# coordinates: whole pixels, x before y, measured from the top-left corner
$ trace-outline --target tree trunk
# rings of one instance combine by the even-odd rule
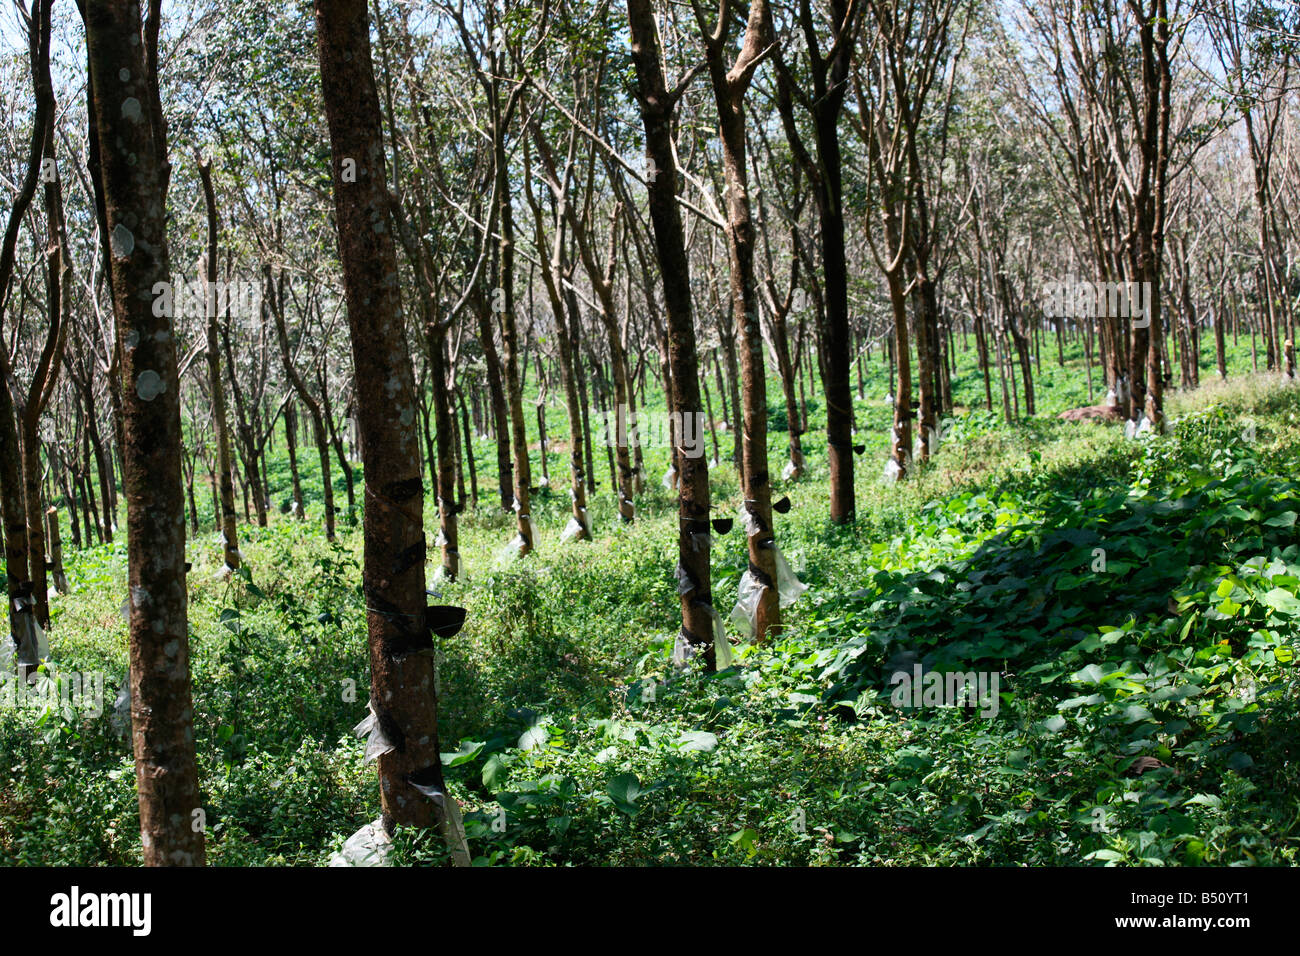
[[[587,377],[583,372],[583,361],[581,347],[581,315],[576,294],[569,288],[565,293],[565,303],[569,319],[568,327],[570,355],[573,367],[572,374],[577,382],[582,416],[582,443],[584,447],[585,463],[586,487],[589,494],[595,493],[597,488],[594,470],[594,452],[590,424],[590,405],[588,400]]]
[[[886,276],[894,323],[894,349],[896,357],[898,382],[894,398],[894,410],[890,444],[892,460],[897,468],[896,478],[902,480],[910,470],[912,437],[911,418],[911,374],[910,351],[905,293],[901,278],[896,270]]]
[[[50,568],[56,589],[59,594],[67,594],[69,590],[68,583],[63,563],[62,544],[59,529],[58,507],[50,506],[46,513],[50,560]],[[75,528],[75,514],[71,522]]]
[[[222,536],[223,567],[235,570],[241,566],[242,557],[239,549],[230,446],[230,432],[218,344],[218,304],[214,286],[218,272],[218,254],[219,226],[210,163],[200,159],[197,164],[205,200],[207,216],[207,244],[204,280],[208,291],[205,297],[207,371],[216,447],[217,485],[219,508],[216,518]]]
[[[8,347],[0,348],[0,509],[3,513],[7,585],[11,637],[16,647],[19,669],[36,667],[38,636],[30,571],[27,517],[24,492],[24,465],[20,434],[20,410],[16,408]],[[13,273],[17,240],[22,223],[37,188],[38,175],[55,108],[49,70],[52,0],[34,0],[29,27],[34,32],[31,63],[36,104],[26,172],[20,189],[10,209],[0,253],[0,330],[3,330],[3,310]]]
[[[30,564],[30,575],[36,620],[42,628],[49,629],[48,581],[44,515],[45,509],[41,484],[42,466],[40,453],[41,439],[33,421],[25,427],[22,461],[27,528],[28,557]]]
[[[614,388],[614,404],[612,424],[613,450],[617,466],[617,490],[619,514],[624,523],[632,523],[635,517],[634,500],[634,473],[630,446],[634,415],[630,410],[630,393],[626,362],[619,337],[616,318],[602,311],[601,317],[607,332],[607,341],[611,356],[611,370]]]
[[[730,270],[730,308],[734,328],[739,330],[744,401],[742,484],[749,556],[749,574],[762,586],[753,625],[754,639],[758,642],[780,631],[781,621],[776,575],[775,544],[768,473],[766,373],[753,260],[755,229],[751,216],[748,192],[744,98],[765,39],[767,17],[766,0],[752,0],[743,45],[737,63],[729,68],[722,59],[728,51],[725,23],[714,37],[705,37],[706,59],[719,118],[726,193],[727,233]]]
[[[235,364],[230,339],[228,320],[221,330],[222,342],[226,356],[228,373],[230,377],[235,402],[244,468],[243,484],[246,496],[251,492],[256,517],[259,527],[267,527],[267,499],[259,466],[259,448],[255,438],[253,425],[249,421],[243,397],[238,370]]]
[[[917,435],[920,461],[927,461],[930,455],[930,440],[937,424],[935,390],[937,359],[934,349],[935,342],[934,327],[936,323],[934,289],[933,281],[921,271],[924,267],[918,265],[918,271],[912,294],[916,341],[919,408],[918,412]]]
[[[709,537],[710,488],[701,425],[700,379],[690,285],[689,263],[677,197],[677,179],[671,139],[674,104],[666,90],[649,0],[628,0],[632,53],[638,81],[637,96],[646,133],[647,154],[658,171],[649,184],[649,210],[654,232],[667,316],[668,358],[672,388],[671,403],[680,436],[687,428],[693,433],[698,454],[690,453],[684,440],[675,450],[678,470],[678,568],[683,640],[694,648],[703,650],[707,667],[716,668],[720,626],[712,598]]]
[[[499,81],[493,76],[493,131],[496,160],[498,219],[500,230],[498,289],[494,291],[493,309],[499,316],[503,351],[502,360],[510,423],[510,446],[514,465],[513,482],[517,532],[522,543],[518,554],[526,555],[536,548],[530,516],[531,472],[520,376],[520,356],[515,310],[513,272],[514,262],[514,239],[512,201],[509,185],[509,170],[506,150],[504,122],[495,84]],[[501,292],[501,303],[495,301],[495,292]]]
[[[104,524],[107,518],[102,522],[96,507],[90,476],[91,470],[91,462],[89,440],[87,434],[83,430],[83,459],[84,463],[83,478],[84,483],[83,492],[83,498],[86,508],[83,512],[83,522],[89,520],[88,515],[93,517],[96,540],[102,544],[105,540]],[[88,547],[91,543],[91,527],[87,524],[85,536]],[[107,508],[107,496],[105,496],[105,507]]]
[[[125,388],[122,394],[130,599],[130,670],[132,725],[144,860],[149,865],[203,865],[205,857],[201,804],[196,769],[189,661],[183,488],[181,478],[181,425],[175,337],[171,318],[154,314],[151,299],[170,278],[165,209],[170,168],[158,88],[158,1],[150,2],[149,34],[143,33],[139,3],[118,0],[85,4],[94,121],[99,142],[114,145],[103,153],[101,177],[112,247],[110,279]]]
[[[476,291],[471,306],[477,315],[480,344],[484,354],[488,387],[497,454],[497,469],[502,509],[508,513],[513,510],[514,493],[513,488],[514,482],[507,400],[502,385],[502,370],[496,347],[488,304]]]
[[[470,477],[470,508],[476,511],[478,504],[478,493],[476,463],[469,412],[465,400],[463,391],[458,387],[457,392],[459,399],[463,436],[463,460],[467,464]]]
[[[285,403],[283,414],[287,451],[290,465],[291,477],[292,500],[289,509],[296,520],[303,520],[305,516],[301,486],[301,482],[297,459],[297,419],[293,404],[291,400]]]
[[[97,412],[92,389],[88,384],[85,393],[87,436],[94,454],[104,515],[102,527],[97,516],[95,521],[100,528],[99,538],[112,541],[113,512],[116,506],[112,453],[105,447],[97,422]],[[89,483],[89,471],[87,471],[87,480]]]
[[[442,569],[448,580],[455,581],[460,573],[456,493],[455,426],[447,371],[446,344],[446,330],[435,315],[426,311],[425,321],[434,408],[436,443],[437,482],[435,486],[440,532]]]
[[[437,733],[434,661],[426,618],[422,475],[415,421],[417,396],[405,337],[392,228],[374,228],[390,219],[380,114],[371,58],[366,0],[316,0],[316,15],[321,77],[333,159],[333,193],[356,383],[356,400],[366,483],[363,588],[366,597],[372,679],[371,704],[376,726],[392,748],[378,757],[384,827],[391,831],[397,824],[425,827],[440,824],[451,845],[457,812],[443,780]]]

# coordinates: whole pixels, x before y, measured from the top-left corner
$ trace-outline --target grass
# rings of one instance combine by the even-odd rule
[[[786,614],[786,631],[762,647],[741,647],[736,667],[715,676],[669,666],[677,618],[673,500],[657,481],[667,464],[664,449],[647,449],[648,485],[634,527],[619,527],[607,478],[591,506],[597,542],[559,544],[568,506],[562,453],[551,453],[552,487],[533,504],[542,550],[517,563],[498,556],[513,532],[485,478],[478,509],[461,522],[464,580],[442,587],[442,600],[468,608],[466,628],[439,648],[440,723],[449,783],[464,807],[476,863],[525,865],[695,863],[816,865],[1295,863],[1297,835],[1295,639],[1300,553],[1295,527],[1300,391],[1245,372],[1249,352],[1236,349],[1228,382],[1170,397],[1174,434],[1133,441],[1115,427],[1059,422],[1056,412],[1088,401],[1078,354],[1058,369],[1048,342],[1038,386],[1041,417],[1012,424],[981,410],[983,384],[969,367],[954,379],[960,415],[937,459],[898,487],[880,482],[888,423],[886,370],[873,361],[856,415],[866,452],[857,470],[858,522],[846,529],[827,521],[825,444],[817,420],[805,440],[809,474],[777,488],[795,504],[775,528],[781,548],[809,590]],[[210,531],[190,543],[195,728],[212,864],[321,865],[356,827],[378,815],[377,782],[350,727],[363,716],[369,680],[354,528],[330,546],[315,525],[275,514],[269,528],[239,528],[252,579],[219,580],[220,548]],[[53,601],[53,672],[107,674],[104,714],[0,707],[0,862],[38,864],[138,864],[140,856],[130,743],[115,731],[111,706],[126,665],[124,546],[121,542],[67,555],[72,593]],[[974,670],[1000,677],[999,713],[988,720],[965,708],[896,708],[888,679],[900,653],[931,671]],[[725,618],[745,566],[743,542],[734,530],[713,549],[714,595]],[[441,847],[428,834],[400,833],[396,862],[445,864]],[[715,501],[726,515],[739,504],[735,474],[725,463],[713,472]],[[302,454],[308,514],[319,515],[319,480]],[[272,455],[273,501],[287,494],[288,470]],[[477,443],[480,476],[489,475],[491,448]],[[769,449],[778,462],[787,436],[774,432]]]

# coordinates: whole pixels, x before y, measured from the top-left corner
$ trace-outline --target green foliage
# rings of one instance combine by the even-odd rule
[[[1296,638],[1300,625],[1297,391],[1246,382],[1178,399],[1172,434],[1126,441],[1117,429],[1038,419],[1010,425],[984,410],[959,414],[945,427],[943,452],[901,487],[878,483],[869,423],[889,420],[882,401],[859,402],[859,432],[873,450],[860,460],[858,522],[831,527],[825,509],[824,437],[808,433],[810,476],[779,488],[794,504],[776,527],[783,552],[810,589],[786,614],[786,631],[761,647],[739,647],[736,667],[715,675],[670,666],[677,616],[672,500],[653,480],[632,528],[619,528],[607,493],[592,499],[597,542],[559,544],[568,496],[543,492],[534,504],[542,551],[520,562],[496,563],[510,521],[487,503],[460,524],[467,576],[438,586],[441,601],[468,607],[466,628],[438,646],[441,739],[449,790],[462,804],[475,865],[1294,864],[1296,834]],[[328,545],[313,524],[284,519],[240,532],[248,573],[219,579],[220,550],[208,535],[192,542],[191,619],[198,752],[210,857],[218,865],[319,864],[379,808],[373,768],[350,729],[366,712],[368,667],[357,530]],[[60,672],[106,671],[105,714],[0,710],[0,860],[27,863],[139,863],[131,745],[112,730],[112,700],[125,667],[125,551],[120,543],[68,554],[74,594],[56,600],[52,636]],[[996,672],[1000,679],[999,713],[892,707],[887,678],[904,651],[925,668]],[[740,538],[720,535],[712,554],[715,600],[726,611],[746,562]],[[398,832],[393,862],[447,865],[448,852],[437,834]],[[714,484],[718,514],[735,513],[735,475],[724,465]]]

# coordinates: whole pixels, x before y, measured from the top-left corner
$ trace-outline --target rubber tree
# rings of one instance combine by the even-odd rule
[[[678,200],[678,178],[672,138],[674,110],[693,74],[688,74],[669,91],[666,83],[649,0],[627,0],[633,63],[638,81],[634,90],[646,136],[646,155],[656,173],[648,180],[649,210],[663,291],[666,316],[672,407],[677,414],[675,461],[678,469],[678,565],[683,641],[704,653],[707,667],[717,667],[719,646],[715,646],[718,627],[711,589],[709,514],[711,508],[708,463],[698,422],[703,418],[697,348],[686,243]],[[692,430],[698,454],[689,454],[682,430]]]
[[[11,378],[10,387],[15,389],[22,434],[22,464],[26,512],[29,566],[37,623],[45,629],[49,626],[46,513],[44,505],[41,418],[50,403],[62,367],[70,316],[72,277],[71,253],[66,236],[63,198],[54,146],[54,125],[52,121],[45,131],[46,139],[43,147],[42,174],[47,236],[45,255],[47,326],[43,343],[29,385],[24,391]],[[47,63],[43,64],[48,73],[39,83],[51,88]]]
[[[414,276],[429,375],[436,443],[426,436],[438,512],[442,575],[452,581],[460,574],[458,511],[463,507],[463,494],[458,501],[458,432],[455,419],[453,374],[456,360],[449,355],[449,335],[484,272],[496,220],[497,203],[488,201],[488,220],[482,228],[477,257],[458,302],[444,314],[441,291],[449,285],[449,272],[462,266],[460,255],[444,255],[432,240],[443,233],[429,198],[441,190],[452,188],[438,152],[436,120],[428,105],[432,98],[413,71],[405,73],[410,115],[424,121],[416,126],[429,144],[423,156],[414,136],[404,134],[395,111],[395,97],[391,91],[386,98],[393,149],[393,189],[390,198],[394,226]],[[390,34],[400,57],[413,59],[413,38],[404,15],[398,14],[390,30],[384,22],[377,24],[383,62],[387,64]],[[423,160],[407,166],[401,162],[404,152]],[[497,184],[489,164],[488,176],[494,190]]]
[[[510,176],[509,128],[526,86],[517,82],[507,95],[504,90],[508,62],[512,56],[500,16],[492,3],[484,5],[481,24],[494,39],[484,47],[471,36],[462,6],[454,13],[455,24],[468,59],[487,102],[495,181],[493,190],[498,234],[494,273],[495,283],[490,299],[491,314],[497,317],[501,339],[500,374],[504,390],[505,413],[508,417],[508,451],[512,459],[513,499],[506,500],[506,471],[501,469],[503,502],[507,510],[514,510],[520,555],[528,554],[536,547],[530,515],[531,475],[520,375],[521,356],[518,337],[514,281],[515,238]],[[480,310],[480,333],[485,353],[495,352],[485,313]],[[507,433],[499,421],[499,455],[506,450]]]
[[[174,324],[155,299],[169,288],[170,269],[165,210],[170,171],[166,129],[159,96],[158,45],[161,0],[150,0],[148,20],[143,22],[139,0],[86,0],[83,9],[89,53],[90,110],[102,149],[99,171],[111,249],[109,277],[121,360],[125,491],[127,506],[131,718],[144,860],[147,865],[202,865],[206,858],[196,764],[189,659],[179,379]]]
[[[370,649],[372,741],[381,743],[378,759],[383,825],[390,832],[398,825],[439,828],[463,861],[463,836],[455,801],[445,793],[439,752],[433,646],[426,602],[424,508],[414,374],[406,342],[378,98],[372,60],[366,0],[316,0],[315,11],[321,80],[332,155],[332,186],[356,386],[356,406],[365,475],[363,581]]]
[[[842,158],[838,131],[862,4],[850,0],[830,0],[827,9],[830,31],[824,42],[819,38],[812,0],[799,0],[792,32],[808,59],[810,84],[806,89],[797,83],[782,42],[776,47],[777,104],[794,157],[813,184],[818,216],[823,271],[824,319],[818,326],[824,366],[823,386],[826,399],[831,521],[838,523],[852,522],[855,512],[854,467],[852,443],[853,403],[850,379],[852,352],[849,326],[848,281],[842,187]],[[795,102],[812,119],[814,150],[808,150],[799,134],[794,113]]]
[[[525,139],[524,194],[532,215],[535,245],[539,252],[540,273],[556,326],[556,351],[570,436],[570,467],[573,537],[580,541],[592,541],[586,501],[584,456],[585,437],[571,336],[567,324],[563,285],[565,271],[564,254],[566,211],[570,198],[571,177],[566,175],[563,183],[552,185],[555,209],[553,238],[547,241],[543,209],[532,187],[532,165],[529,160],[528,143]],[[569,142],[569,155],[572,156],[576,138],[576,127]]]
[[[755,229],[751,214],[748,186],[744,100],[755,71],[771,48],[767,0],[752,0],[740,51],[729,65],[726,60],[732,46],[730,41],[731,1],[723,0],[716,24],[708,24],[703,10],[697,4],[694,9],[703,38],[706,66],[718,115],[726,193],[726,232],[730,264],[729,310],[740,337],[743,404],[743,513],[748,540],[749,572],[761,587],[753,623],[753,636],[757,642],[780,627],[781,619],[776,576],[776,557],[768,466],[766,372],[754,259]]]
[[[215,293],[216,277],[218,273],[218,249],[219,223],[209,161],[200,157],[197,164],[205,201],[207,225],[207,243],[203,277],[206,284],[205,307],[205,334],[209,395],[212,405],[213,427],[215,435],[219,516],[218,521],[222,537],[224,566],[232,570],[240,569],[242,558],[239,550],[230,443],[230,430],[221,371],[221,357],[218,345],[218,297]]]
[[[858,111],[853,124],[868,153],[869,190],[874,187],[883,234],[877,239],[868,228],[866,235],[872,255],[885,277],[893,323],[893,343],[897,374],[887,473],[899,481],[910,473],[912,461],[912,374],[906,304],[906,258],[910,220],[911,189],[906,173],[905,138],[915,134],[915,123],[909,123],[893,79],[897,72],[891,66],[886,29],[873,19],[873,28],[863,31],[862,52],[853,82]]]
[[[10,630],[20,667],[37,665],[37,628],[32,584],[29,568],[29,546],[18,413],[14,401],[14,376],[7,346],[0,348],[0,511],[3,515]],[[26,171],[10,210],[0,250],[0,331],[3,327],[6,302],[13,277],[19,231],[37,189],[44,150],[53,121],[55,104],[49,69],[52,0],[34,0],[29,19],[29,53],[36,103]]]

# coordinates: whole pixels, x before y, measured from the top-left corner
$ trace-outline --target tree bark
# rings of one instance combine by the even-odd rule
[[[672,123],[676,98],[666,88],[649,0],[627,0],[632,53],[637,79],[636,93],[646,136],[646,153],[657,171],[648,184],[650,214],[663,287],[666,316],[672,408],[676,414],[678,445],[674,450],[678,471],[678,538],[679,594],[682,617],[681,636],[687,644],[703,652],[707,668],[714,669],[718,663],[715,643],[718,624],[711,589],[709,514],[711,506],[708,468],[701,427],[700,374],[691,295],[689,266],[681,217],[677,202],[677,174],[672,145]],[[687,428],[693,433],[698,454],[689,454],[681,432]]]
[[[218,302],[214,291],[208,291],[205,297],[206,362],[216,448],[218,513],[216,519],[222,539],[223,567],[235,570],[241,567],[242,558],[239,548],[230,445],[230,432],[218,339]],[[209,162],[200,158],[197,164],[207,211],[207,247],[204,279],[209,290],[213,290],[218,272],[218,254],[219,224]]]
[[[470,305],[477,317],[480,344],[484,354],[491,412],[495,435],[500,500],[502,509],[508,513],[513,510],[514,493],[513,489],[514,483],[508,404],[502,382],[503,373],[502,366],[496,346],[488,304],[476,290]]]
[[[94,121],[103,151],[101,176],[112,249],[110,276],[122,371],[127,385],[122,394],[130,599],[131,711],[144,859],[147,865],[203,865],[205,856],[195,752],[190,680],[181,448],[180,396],[173,322],[150,302],[170,280],[165,210],[170,167],[159,93],[157,44],[160,0],[150,0],[148,24],[142,28],[140,5],[132,0],[101,0],[84,5]]]
[[[762,585],[753,627],[757,643],[780,630],[781,617],[776,578],[775,545],[768,469],[766,375],[754,264],[755,227],[751,217],[748,191],[744,97],[765,48],[768,18],[766,0],[751,0],[742,48],[733,66],[726,63],[729,12],[725,3],[716,31],[705,30],[705,56],[720,124],[723,168],[726,185],[727,236],[730,268],[730,309],[734,326],[739,330],[743,395],[743,455],[742,482],[748,539],[749,573]]]
[[[372,64],[366,0],[317,0],[315,7],[321,78],[333,160],[333,193],[356,383],[356,401],[365,472],[364,556],[363,581],[370,641],[372,712],[392,749],[378,757],[384,827],[391,831],[397,824],[426,827],[438,824],[450,835],[457,813],[443,781],[437,733],[434,663],[426,618],[423,492],[417,431],[414,377],[406,344],[392,231],[379,106]]]
[[[34,667],[38,663],[35,607],[29,561],[29,546],[19,411],[15,406],[15,382],[7,346],[0,348],[0,509],[3,513],[10,634],[16,648],[19,667]],[[0,331],[3,327],[4,308],[13,274],[16,245],[22,221],[36,192],[41,159],[53,119],[55,104],[49,70],[52,0],[34,0],[31,12],[29,47],[36,105],[26,173],[10,211],[0,250]]]

